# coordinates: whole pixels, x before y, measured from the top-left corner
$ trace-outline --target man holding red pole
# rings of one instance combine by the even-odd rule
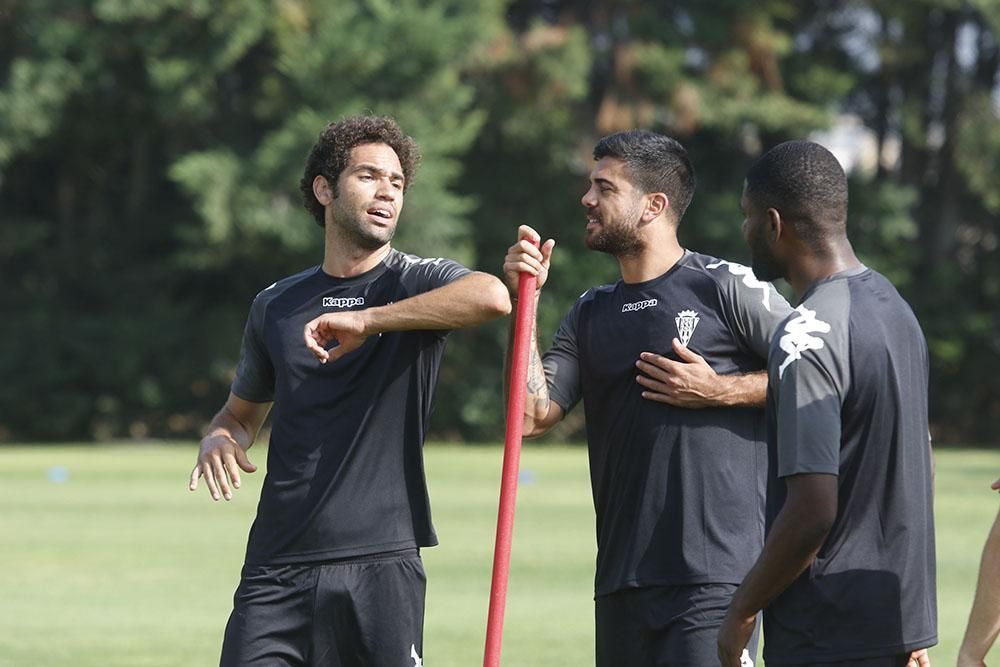
[[[615,256],[623,279],[585,292],[564,319],[547,354],[541,357],[533,331],[524,414],[524,436],[538,436],[549,430],[582,398],[585,407],[593,495],[597,517],[596,660],[598,667],[624,667],[662,664],[717,665],[716,634],[735,590],[762,547],[767,462],[763,414],[767,380],[765,370],[769,338],[791,309],[771,285],[758,281],[747,267],[685,250],[677,241],[677,228],[694,192],[694,172],[684,148],[672,138],[646,131],[629,131],[607,136],[595,146],[591,186],[581,201],[587,210],[586,242],[589,248]],[[554,240],[535,246],[540,239],[532,228],[520,227],[518,242],[509,249],[503,266],[508,289],[515,290],[520,271],[537,276],[535,303],[546,281]],[[745,659],[755,655],[756,634]]]

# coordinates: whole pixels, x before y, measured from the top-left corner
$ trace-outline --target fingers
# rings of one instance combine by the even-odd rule
[[[518,239],[532,241],[536,244],[540,242],[540,235],[531,227],[527,225],[520,225],[518,228]]]
[[[232,454],[225,454],[222,462],[225,473],[231,481],[231,482],[234,489],[239,489],[241,482],[239,472],[239,468],[235,456]],[[226,500],[230,499],[228,496]]]
[[[239,467],[244,471],[251,474],[257,470],[257,466],[251,463],[245,451],[241,448],[237,446],[235,453],[235,459]]]
[[[540,249],[542,256],[542,265],[547,269],[550,265],[550,263],[552,252],[555,246],[555,239],[548,239],[541,245]]]
[[[1000,478],[999,478],[991,484],[991,489],[995,490],[1000,491]]]
[[[691,350],[685,345],[680,342],[676,337],[672,339],[672,346],[675,352],[682,361],[689,363],[704,363],[704,358]]]
[[[321,363],[326,363],[329,359],[329,354],[322,345],[325,341],[323,336],[319,333],[319,327],[321,323],[321,318],[317,318],[309,322],[304,329],[304,339],[307,347]]]
[[[223,496],[227,500],[231,500],[232,494],[229,484],[229,480],[221,457],[215,457],[212,462],[212,469],[215,476],[216,483]]]
[[[909,658],[908,667],[930,667],[931,664],[928,651],[925,648],[911,652]]]
[[[640,353],[640,359],[636,362],[636,366],[644,373],[654,378],[664,381],[668,380],[676,373],[677,369],[678,363],[663,356],[647,352]]]
[[[213,500],[219,500],[221,496],[215,475],[215,469],[212,460],[204,460],[199,463],[201,470],[201,474],[204,476],[207,488]]]
[[[192,471],[189,482],[189,491],[196,491],[198,484],[198,480],[201,475],[201,470],[200,465],[196,465]]]

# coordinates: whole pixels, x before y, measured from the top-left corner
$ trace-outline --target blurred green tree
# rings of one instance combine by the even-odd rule
[[[864,260],[890,276],[913,305],[928,335],[933,361],[932,419],[938,439],[989,441],[999,425],[1000,306],[1000,122],[1000,0],[804,0],[642,2],[638,0],[415,0],[327,3],[316,0],[102,0],[87,2],[9,0],[0,4],[0,344],[0,439],[194,434],[225,396],[247,307],[258,289],[321,258],[320,232],[301,207],[296,186],[306,152],[327,120],[365,111],[395,115],[426,155],[400,225],[397,247],[420,254],[453,256],[484,270],[497,271],[520,223],[558,239],[552,278],[539,313],[544,338],[584,288],[617,278],[613,259],[584,250],[582,206],[593,143],[608,132],[640,125],[669,133],[687,145],[698,173],[698,191],[681,227],[682,242],[698,250],[746,262],[738,204],[744,171],[759,153],[782,140],[816,135],[839,147],[851,169],[851,234]],[[497,440],[502,427],[501,372],[506,323],[454,334],[442,373],[433,427],[438,437]],[[583,414],[573,414],[556,437],[580,436]]]

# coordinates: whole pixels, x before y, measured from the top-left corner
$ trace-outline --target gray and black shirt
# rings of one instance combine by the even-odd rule
[[[762,548],[767,462],[763,410],[747,408],[681,409],[642,398],[635,364],[641,352],[652,352],[677,360],[670,343],[675,336],[722,375],[764,370],[770,337],[791,308],[769,283],[758,281],[748,267],[687,251],[666,274],[639,284],[617,283],[588,290],[565,317],[544,360],[551,398],[567,413],[582,397],[585,410],[593,496],[596,512],[598,550],[595,589],[598,596],[634,587],[741,582]]]
[[[765,611],[765,660],[790,664],[839,661],[900,654],[936,644],[935,556],[927,407],[928,355],[924,336],[909,306],[883,276],[863,266],[830,277],[813,285],[775,336],[770,349],[768,402],[769,442],[775,473],[768,482],[768,523],[774,520],[786,499],[785,477],[809,472],[838,475],[838,508],[836,520],[813,564]]]
[[[436,544],[424,476],[422,448],[447,331],[428,330],[391,332],[370,336],[361,347],[334,362],[321,364],[306,347],[302,333],[307,322],[325,313],[387,305],[442,286],[469,273],[467,268],[447,259],[423,259],[393,250],[382,263],[360,276],[336,279],[316,267],[278,282],[257,295],[248,318],[232,393],[252,402],[274,402],[267,468],[256,518],[249,534],[246,561],[252,565],[319,561]]]

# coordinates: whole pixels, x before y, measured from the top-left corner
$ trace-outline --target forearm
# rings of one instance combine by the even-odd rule
[[[371,308],[359,312],[363,313],[365,333],[369,335],[385,332],[411,330],[448,330],[478,325],[508,314],[510,310],[510,300],[506,289],[498,278],[485,273],[474,272],[439,288],[388,305]]]
[[[719,391],[716,401],[716,407],[740,407],[761,408],[765,407],[768,381],[767,371],[758,371],[753,373],[719,376]]]
[[[538,297],[537,293],[533,298],[528,315],[532,323],[529,344],[529,357],[527,373],[523,428],[525,437],[534,437],[542,434],[550,428],[549,419],[552,406],[537,339],[536,316]],[[509,387],[512,363],[513,345],[516,322],[511,318],[504,367],[504,393],[505,399],[509,397]]]
[[[731,603],[734,612],[741,618],[750,618],[766,607],[795,581],[811,564],[822,546],[832,524],[832,517],[829,512],[819,511],[808,502],[796,502],[789,498],[776,519],[757,562],[744,579]]]
[[[1000,514],[998,514],[987,540],[983,551],[975,597],[964,639],[959,652],[959,664],[977,664],[982,662],[1000,632]]]

